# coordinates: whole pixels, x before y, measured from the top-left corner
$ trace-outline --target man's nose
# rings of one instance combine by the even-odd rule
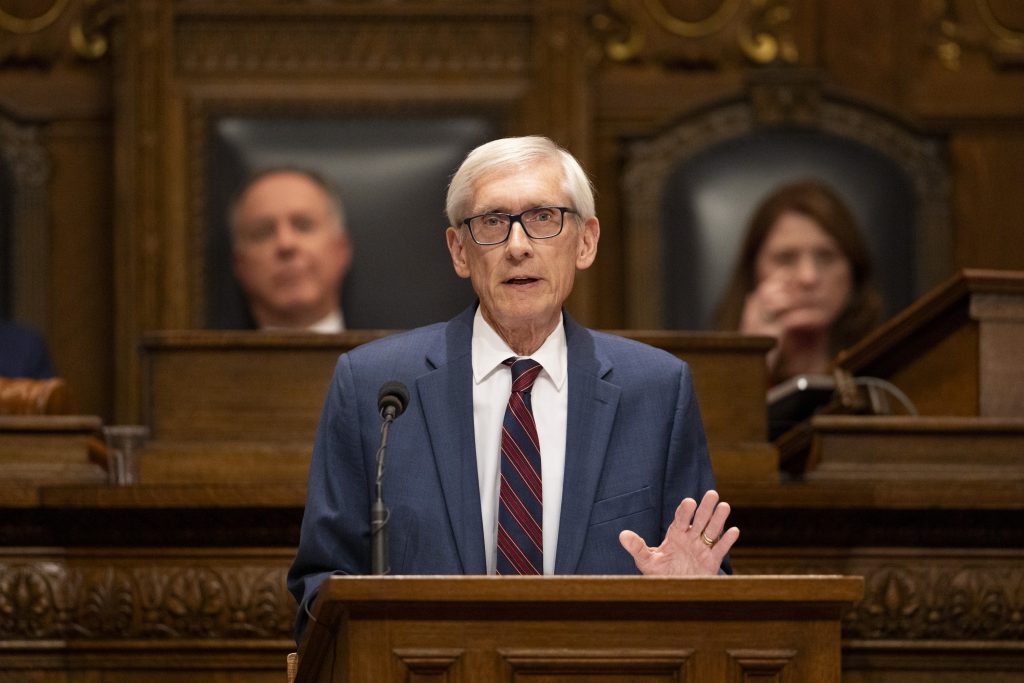
[[[297,233],[294,228],[286,223],[278,224],[275,234],[275,248],[281,251],[289,251],[295,248],[297,241]]]
[[[518,257],[526,254],[532,252],[532,241],[527,234],[524,227],[520,221],[514,221],[511,225],[506,247],[511,254]]]

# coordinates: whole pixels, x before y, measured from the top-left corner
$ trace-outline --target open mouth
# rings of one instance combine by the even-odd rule
[[[530,277],[517,277],[515,278],[510,278],[505,281],[505,284],[516,285],[527,285],[538,281],[538,279]]]

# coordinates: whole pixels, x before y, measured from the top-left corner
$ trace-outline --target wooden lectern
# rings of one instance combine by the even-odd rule
[[[323,582],[300,651],[296,683],[331,682],[443,681],[449,683],[598,681],[608,683],[671,681],[709,683],[731,681],[840,682],[840,618],[844,610],[863,595],[863,578],[840,576],[775,576],[666,578],[646,577],[496,577],[492,576],[406,577],[335,576]]]
[[[899,481],[940,478],[954,480],[1022,481],[1024,474],[1020,454],[1024,448],[1024,271],[963,270],[883,325],[859,343],[837,356],[836,366],[857,378],[885,380],[904,392],[920,415],[867,416],[819,415],[778,440],[783,468],[809,478],[843,480],[888,479]]]

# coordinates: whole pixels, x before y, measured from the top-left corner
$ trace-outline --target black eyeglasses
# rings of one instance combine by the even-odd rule
[[[547,239],[555,237],[562,231],[565,212],[577,213],[574,209],[566,207],[536,207],[518,214],[513,214],[494,212],[477,215],[464,219],[463,224],[467,226],[474,241],[483,247],[502,243],[508,239],[513,225],[516,221],[520,223],[528,237],[532,239]]]

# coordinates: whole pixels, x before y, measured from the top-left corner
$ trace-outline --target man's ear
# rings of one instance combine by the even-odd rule
[[[466,248],[463,238],[458,228],[449,226],[446,231],[446,238],[454,269],[457,275],[462,278],[470,278],[470,270],[466,253]]]
[[[577,251],[576,266],[578,270],[583,270],[589,268],[596,258],[597,250],[600,234],[600,228],[598,219],[594,216],[585,221],[580,233],[577,245]]]

